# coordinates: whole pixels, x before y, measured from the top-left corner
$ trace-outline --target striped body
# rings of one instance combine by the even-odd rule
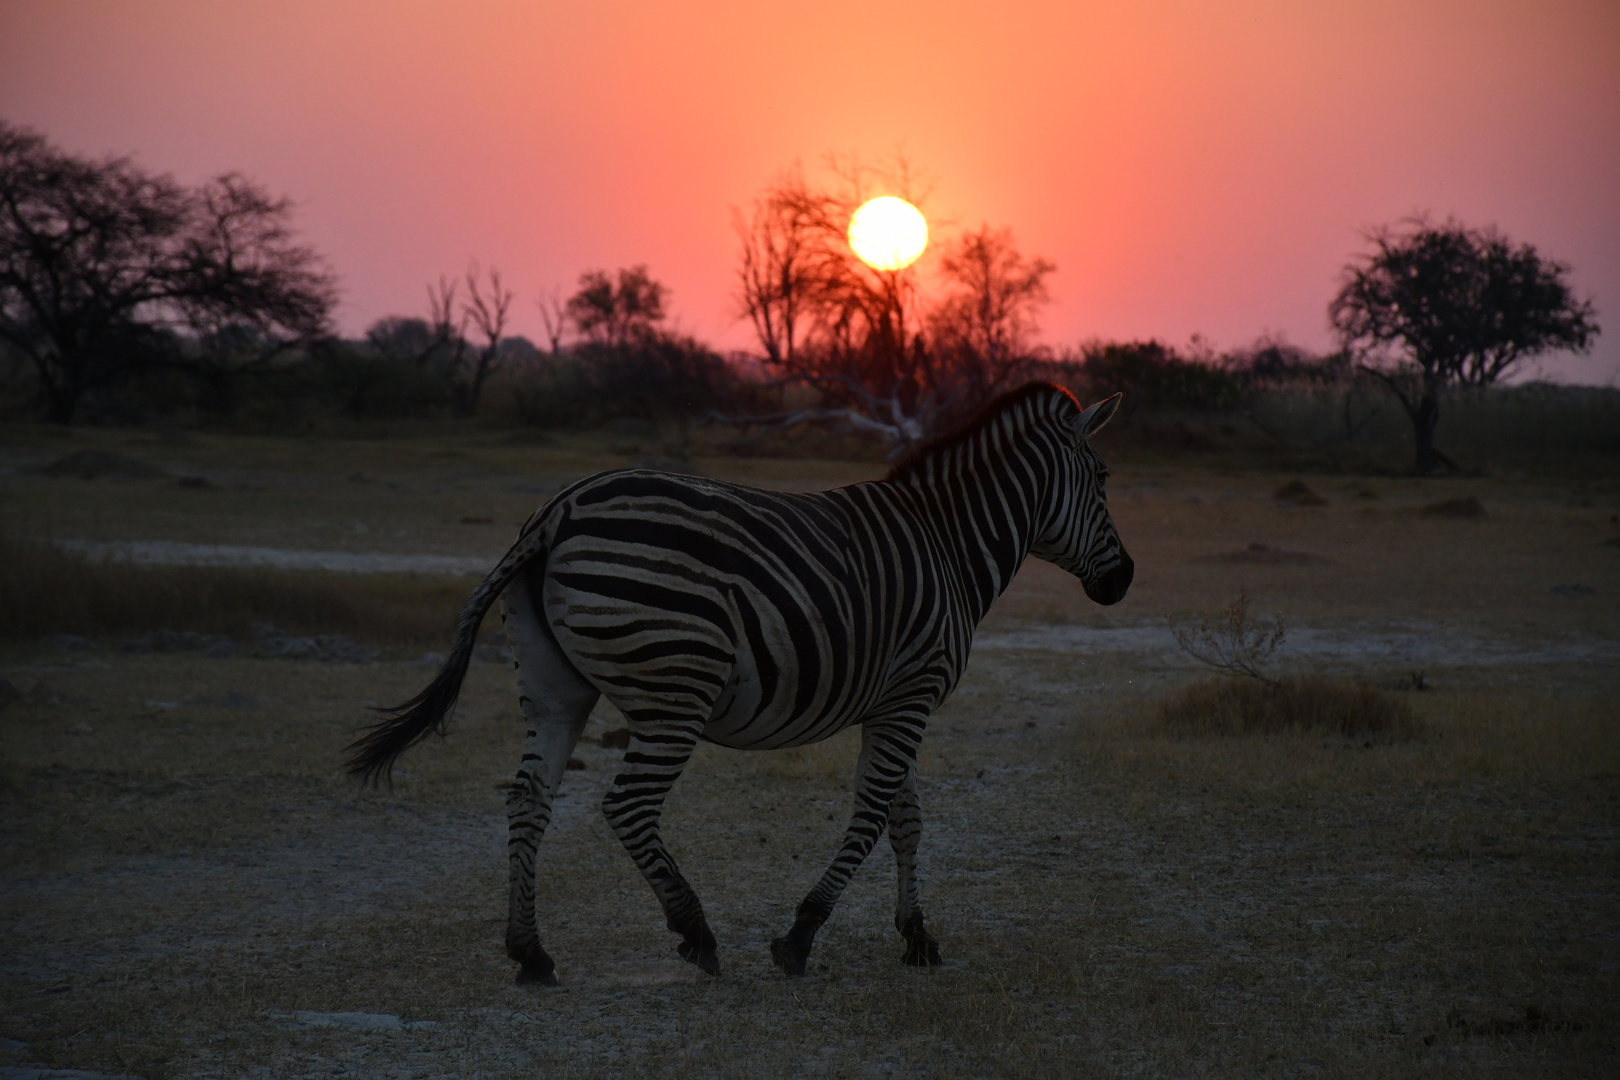
[[[450,659],[432,686],[357,743],[352,769],[372,776],[440,720],[453,702],[478,619],[499,594],[516,660],[530,743],[509,799],[512,875],[508,948],[531,977],[551,980],[551,961],[539,946],[533,914],[534,855],[569,754],[598,695],[607,696],[628,718],[632,737],[623,769],[604,799],[604,812],[660,899],[685,957],[717,972],[713,941],[699,904],[658,835],[662,803],[699,739],[739,749],[766,750],[815,742],[857,723],[863,729],[854,811],[843,846],[772,953],[789,973],[802,973],[815,931],[887,825],[901,869],[897,919],[911,963],[938,962],[937,946],[924,928],[913,869],[920,826],[914,767],[927,720],[955,686],[967,662],[973,629],[1030,553],[1075,572],[1093,599],[1110,604],[1124,595],[1133,571],[1107,512],[1102,485],[1107,471],[1085,440],[1113,412],[1117,397],[1083,412],[1067,391],[1038,384],[1002,398],[964,430],[922,450],[883,480],[808,495],[770,492],[704,479],[637,470],[604,474],[576,483],[541,509],[469,603]]]
[[[819,741],[867,716],[917,702],[929,711],[948,693],[962,669],[978,613],[936,552],[916,499],[897,486],[874,482],[806,496],[768,492],[687,477],[630,471],[597,477],[576,488],[546,513],[550,555],[542,595],[546,620],[571,663],[634,720],[658,716],[673,697],[703,713],[703,739],[739,749],[773,749]]]

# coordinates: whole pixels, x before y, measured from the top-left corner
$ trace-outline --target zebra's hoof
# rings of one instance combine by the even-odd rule
[[[913,910],[904,923],[897,926],[906,942],[906,949],[902,957],[903,963],[912,966],[924,967],[942,965],[942,959],[937,941],[926,930],[923,916],[920,911]]]
[[[810,950],[808,946],[802,947],[797,946],[787,937],[773,939],[771,946],[771,955],[775,964],[791,977],[803,977],[806,972],[806,967]]]
[[[682,959],[694,964],[709,975],[719,977],[720,967],[717,956],[717,949],[715,943],[711,941],[705,949],[699,943],[686,939],[677,946],[677,950]]]
[[[537,984],[555,987],[559,982],[555,975],[555,962],[537,942],[531,941],[515,948],[509,944],[508,951],[511,958],[517,961],[520,966],[516,981],[521,984]]]
[[[925,932],[907,939],[907,946],[902,958],[903,963],[910,966],[925,967],[940,966],[943,962],[937,941]]]
[[[543,967],[525,965],[520,967],[516,979],[517,984],[536,984],[546,986],[557,986],[561,983],[555,974],[554,964]]]
[[[683,960],[692,963],[711,976],[717,976],[721,973],[717,955],[717,940],[700,914],[682,930],[682,940],[677,947],[677,952]]]

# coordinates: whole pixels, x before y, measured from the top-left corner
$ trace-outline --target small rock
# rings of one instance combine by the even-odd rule
[[[1308,553],[1284,551],[1259,542],[1251,542],[1245,549],[1235,552],[1203,557],[1195,561],[1204,562],[1239,563],[1267,565],[1308,565],[1326,563],[1325,559]]]
[[[294,1015],[299,1024],[306,1027],[323,1028],[339,1028],[362,1031],[399,1031],[410,1027],[437,1026],[434,1022],[421,1020],[407,1025],[398,1015],[354,1012],[329,1012],[298,1011]]]
[[[1420,512],[1425,516],[1461,520],[1482,519],[1486,517],[1486,510],[1476,497],[1467,497],[1440,501],[1422,507]]]
[[[89,652],[98,651],[99,647],[96,642],[87,637],[71,634],[61,634],[48,637],[42,642],[47,648],[61,652]]]
[[[443,665],[445,658],[445,654],[433,651],[428,651],[412,662],[412,666],[428,668],[437,668]]]
[[[486,643],[477,645],[473,651],[473,659],[479,662],[488,663],[510,663],[514,659],[511,650],[504,646]]]
[[[283,635],[272,623],[256,623],[249,626],[249,634],[254,638],[256,655],[266,658],[276,658],[310,660],[327,663],[368,663],[375,659],[379,651],[374,647],[360,645],[343,635],[318,635],[307,637],[291,637]]]
[[[232,638],[221,636],[201,649],[198,655],[204,658],[232,658],[236,652],[236,645]]]
[[[1279,488],[1272,494],[1275,500],[1298,506],[1319,506],[1327,504],[1327,500],[1312,490],[1301,480],[1293,480]]]
[[[216,698],[210,699],[205,703],[228,709],[258,709],[264,707],[257,699],[249,695],[236,691],[231,691]]]
[[[143,654],[154,652],[197,652],[206,658],[228,658],[236,654],[236,644],[232,638],[224,635],[211,635],[188,631],[178,631],[162,629],[146,632],[139,637],[123,643],[119,650],[124,653]]]
[[[65,456],[33,470],[39,474],[49,476],[71,476],[86,480],[101,478],[137,478],[159,475],[159,470],[137,459],[121,454],[85,449]]]

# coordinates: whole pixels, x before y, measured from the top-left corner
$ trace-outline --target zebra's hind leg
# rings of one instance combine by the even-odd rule
[[[907,771],[905,780],[889,806],[888,830],[898,867],[898,896],[895,925],[907,944],[902,961],[910,966],[934,966],[942,963],[938,942],[928,933],[920,903],[920,893],[916,873],[916,856],[922,829],[920,806],[916,783],[916,770],[914,766]]]
[[[668,928],[683,937],[676,949],[681,957],[711,975],[720,975],[716,940],[708,925],[697,896],[680,872],[660,835],[659,824],[664,800],[690,758],[702,727],[702,720],[644,723],[632,718],[631,739],[624,758],[624,768],[603,798],[603,814],[662,904]]]
[[[556,985],[555,963],[540,944],[535,909],[537,848],[550,821],[552,804],[573,750],[599,694],[563,656],[549,629],[537,617],[528,581],[521,577],[502,600],[502,620],[513,650],[521,706],[527,726],[525,753],[507,796],[509,828],[509,915],[505,941],[509,956],[520,964],[518,981]]]
[[[795,922],[785,936],[774,939],[771,946],[772,960],[790,976],[804,976],[815,934],[830,915],[836,901],[885,828],[892,803],[914,764],[921,723],[898,722],[876,723],[868,721],[863,727],[863,744],[857,767],[853,816],[840,851],[797,910]]]

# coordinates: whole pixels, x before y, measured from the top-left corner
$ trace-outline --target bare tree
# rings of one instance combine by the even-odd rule
[[[925,200],[903,159],[888,171],[866,167],[851,159],[830,159],[831,186],[813,187],[797,169],[783,173],[756,199],[748,216],[734,211],[734,227],[740,241],[738,308],[753,324],[765,367],[779,383],[813,387],[822,399],[815,405],[768,414],[710,419],[765,430],[811,422],[879,435],[899,454],[958,418],[1010,379],[1035,330],[1035,314],[1047,298],[1044,279],[1055,269],[1047,260],[1021,256],[1008,231],[983,228],[949,248],[942,267],[953,290],[937,311],[926,312],[915,267],[883,272],[861,262],[847,245],[849,217],[872,194],[893,193],[917,204]]]
[[[470,322],[483,339],[483,344],[469,359],[463,352],[464,367],[468,367],[456,385],[456,409],[466,416],[476,412],[482,389],[488,379],[500,365],[502,336],[508,321],[513,295],[503,284],[499,271],[493,268],[489,270],[487,292],[475,263],[467,272],[465,279],[468,295],[461,308],[462,324]]]
[[[561,343],[568,325],[568,309],[562,297],[560,288],[555,287],[548,291],[541,293],[537,299],[537,304],[542,317],[551,356],[556,359],[561,353]]]
[[[741,242],[738,305],[753,326],[767,363],[786,371],[795,371],[798,363],[797,346],[831,284],[842,275],[841,259],[829,239],[835,232],[840,208],[835,197],[808,188],[800,169],[783,173],[764,195],[756,199],[748,217],[733,208],[733,227]]]
[[[291,345],[312,342],[325,334],[337,291],[332,277],[312,249],[294,242],[289,224],[291,205],[236,174],[225,174],[194,190],[145,172],[123,157],[91,161],[62,154],[35,132],[0,122],[0,337],[32,361],[38,373],[50,420],[70,424],[85,393],[114,384],[145,366],[176,362],[170,331],[182,330],[228,342],[260,362]]]
[[[943,254],[942,267],[951,291],[930,315],[935,349],[953,354],[952,373],[956,379],[970,382],[975,397],[987,396],[1007,383],[1030,352],[1038,310],[1050,301],[1045,281],[1057,268],[1043,257],[1027,258],[1019,251],[1010,229],[995,229],[983,224],[978,231],[963,235]]]
[[[1382,381],[1400,401],[1414,428],[1416,470],[1424,474],[1458,467],[1434,446],[1442,392],[1449,383],[1485,388],[1510,372],[1523,360],[1553,350],[1585,351],[1599,332],[1591,301],[1577,301],[1565,278],[1569,266],[1541,258],[1532,245],[1513,245],[1493,229],[1468,229],[1451,220],[1439,227],[1417,218],[1400,230],[1380,229],[1369,236],[1374,250],[1346,269],[1344,283],[1329,307],[1330,320],[1348,349],[1363,359],[1363,369]],[[1379,353],[1390,345],[1400,345],[1406,356],[1392,359]]]

